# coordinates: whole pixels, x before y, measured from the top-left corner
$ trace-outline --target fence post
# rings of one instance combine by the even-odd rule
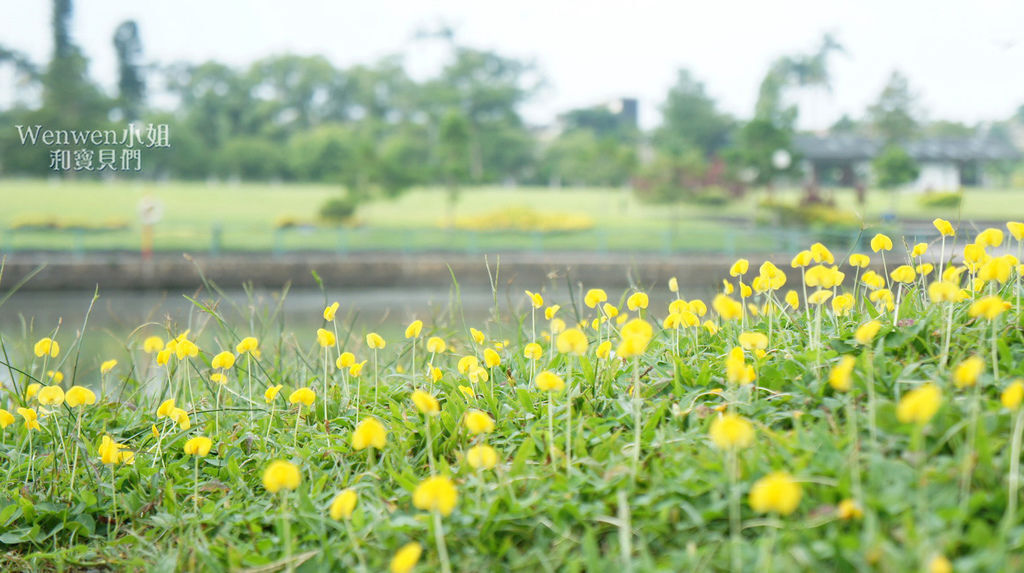
[[[222,245],[222,224],[218,222],[213,224],[211,232],[210,256],[217,256],[221,253]]]

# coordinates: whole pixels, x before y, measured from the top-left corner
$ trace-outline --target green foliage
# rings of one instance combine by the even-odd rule
[[[889,145],[874,160],[872,164],[878,186],[889,190],[911,182],[917,178],[919,171],[917,164],[903,148],[895,145]]]
[[[734,124],[733,119],[718,110],[715,101],[706,93],[704,85],[693,76],[689,70],[682,69],[677,72],[676,82],[670,89],[662,106],[663,123],[653,133],[653,142],[660,151],[675,155],[681,155],[692,149],[698,149],[705,157],[709,157],[727,145]]]
[[[893,71],[875,103],[868,107],[867,117],[876,133],[889,143],[905,142],[917,133],[918,127],[916,118],[917,112],[917,99],[915,94],[911,91],[907,77],[898,71]]]
[[[707,163],[701,152],[695,148],[690,148],[689,151],[679,156],[667,154],[659,154],[651,161],[641,167],[635,185],[634,194],[642,201],[654,203],[668,203],[688,200],[698,194],[707,169]]]
[[[849,231],[860,227],[861,221],[856,212],[822,204],[800,204],[796,205],[777,201],[768,200],[759,204],[758,211],[758,221],[763,224],[767,224],[781,228],[791,228],[798,227],[824,229],[839,231]]]
[[[328,200],[322,205],[319,211],[319,215],[320,219],[330,224],[338,225],[345,224],[350,222],[358,206],[357,200],[349,195],[341,197],[335,197]]]
[[[930,192],[923,194],[919,200],[920,205],[925,208],[943,208],[956,209],[961,205],[963,198],[963,192]]]

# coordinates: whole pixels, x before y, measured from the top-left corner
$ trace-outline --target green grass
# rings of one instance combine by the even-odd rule
[[[707,325],[663,330],[664,307],[631,312],[623,304],[629,293],[610,292],[610,302],[653,324],[653,337],[635,358],[599,358],[600,343],[621,344],[618,322],[584,330],[589,345],[580,357],[552,350],[542,310],[535,318],[519,291],[485,318],[466,324],[458,307],[428,318],[418,342],[386,330],[387,347],[375,353],[349,319],[360,310],[343,307],[337,318],[338,344],[321,350],[313,330],[286,330],[270,306],[201,299],[186,323],[149,322],[122,339],[120,351],[103,356],[81,354],[81,341],[100,334],[78,325],[37,324],[24,334],[0,333],[0,371],[7,375],[5,408],[30,407],[41,413],[41,431],[30,432],[19,418],[0,433],[4,480],[0,489],[0,563],[4,570],[100,569],[162,571],[247,569],[384,570],[399,547],[415,541],[425,549],[417,571],[441,570],[441,540],[455,570],[678,571],[915,571],[946,555],[958,571],[1016,570],[1024,566],[1024,515],[1013,487],[1024,417],[1000,404],[1000,394],[1024,372],[1024,339],[1016,278],[984,287],[1012,304],[995,322],[971,316],[972,301],[932,304],[916,284],[903,288],[899,310],[872,307],[861,287],[850,314],[838,316],[825,306],[728,321],[709,311]],[[27,386],[50,369],[66,373],[63,389],[82,384],[101,393],[98,403],[82,410],[80,437],[75,409],[24,398]],[[803,493],[793,512],[762,511],[747,501],[758,480],[777,470],[793,475]],[[438,532],[430,513],[413,504],[414,490],[429,475],[449,476],[459,498]],[[252,363],[252,399],[246,358],[237,360],[222,391],[211,379],[211,357],[249,335],[259,336],[262,355]],[[709,440],[709,428],[722,410],[750,421],[754,440],[731,456]],[[140,348],[147,335],[174,336],[188,329],[200,352],[162,367]],[[926,382],[937,384],[943,395],[937,414],[919,423],[901,422],[897,409],[910,390]],[[747,350],[742,359],[756,371],[755,384],[735,384],[727,378],[726,358],[746,330],[768,336],[764,355]],[[271,494],[261,483],[265,467],[280,458],[296,465],[302,479],[293,492]],[[352,429],[368,414],[385,424],[388,443],[377,452],[353,450]],[[601,315],[567,292],[542,291],[570,326]],[[476,382],[457,368],[464,355],[483,357],[485,348],[496,349],[502,363]],[[358,492],[358,504],[350,522],[335,522],[326,512],[333,497],[347,487]],[[106,434],[135,453],[132,465],[102,464],[97,449]],[[466,460],[466,449],[483,442],[498,450],[498,467],[475,471]],[[956,387],[952,367],[976,354],[985,366],[975,385]],[[442,410],[427,423],[409,398],[415,388],[437,396]],[[173,396],[190,417],[188,429],[155,415],[160,402]],[[832,388],[829,373],[847,355],[855,358],[849,393]],[[358,383],[332,365],[342,349],[367,362]],[[494,432],[473,436],[462,422],[474,408],[494,418]],[[531,382],[541,369],[564,377],[568,390],[547,394]],[[53,336],[63,347],[55,358],[35,357],[32,344],[41,336]],[[187,438],[211,437],[211,454],[198,460],[182,452]],[[286,400],[293,390],[307,385],[318,394],[312,407],[300,409]],[[873,318],[882,328],[869,345],[856,344],[853,331]],[[854,500],[864,516],[845,520],[836,510],[842,500]],[[441,336],[449,349],[433,357],[424,351],[427,336]],[[535,365],[522,354],[531,339],[542,344],[542,356]],[[423,375],[429,361],[444,374],[435,384]],[[264,387],[284,385],[270,406],[263,399]],[[106,378],[97,369],[109,357],[120,362]],[[942,336],[951,325],[948,360]],[[473,340],[470,327],[481,330],[483,341]]]
[[[442,248],[473,252],[479,250],[615,250],[732,252],[731,245],[767,250],[790,245],[793,240],[770,229],[752,232],[737,231],[737,224],[720,222],[721,216],[753,219],[767,192],[757,191],[724,206],[676,205],[640,204],[627,189],[472,188],[463,191],[456,209],[457,217],[471,217],[509,208],[526,206],[546,212],[589,216],[594,229],[580,233],[504,233],[444,232],[449,217],[444,189],[414,189],[393,200],[380,200],[361,205],[356,214],[360,229],[341,231],[326,228],[274,232],[278,220],[316,221],[319,206],[340,189],[326,185],[272,184],[233,184],[71,181],[4,180],[0,186],[0,248],[9,251],[32,249],[82,250],[97,249],[138,249],[141,241],[136,211],[139,200],[145,196],[157,197],[166,206],[163,220],[155,227],[155,247],[167,251],[203,251],[215,248],[232,251],[303,250],[416,250]],[[897,198],[896,213],[901,217],[928,219],[936,216],[965,221],[1024,217],[1024,191],[967,190],[962,209],[921,209],[916,195],[904,195]],[[130,225],[127,230],[93,233],[23,231],[3,233],[16,222],[53,216],[65,222],[121,221]],[[858,212],[867,224],[875,221],[893,205],[889,193],[872,190],[866,207],[857,206],[851,190],[835,191],[838,206]],[[774,191],[775,198],[795,202],[799,193],[794,190]]]

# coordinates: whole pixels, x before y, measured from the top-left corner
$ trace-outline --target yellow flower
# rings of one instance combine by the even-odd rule
[[[15,418],[10,412],[5,409],[0,408],[0,428],[4,429],[15,422]]]
[[[709,433],[713,443],[718,448],[723,450],[747,448],[754,440],[754,429],[750,422],[738,415],[728,413],[718,417],[712,422]]]
[[[972,317],[977,317],[981,316],[989,320],[993,320],[1011,307],[1010,303],[1002,300],[998,295],[991,295],[979,299],[972,304],[967,313]]]
[[[748,298],[752,296],[752,291],[751,287],[741,282],[740,285],[740,290],[741,298]]]
[[[879,233],[872,238],[870,242],[870,246],[873,252],[888,251],[893,248],[892,240],[886,235]]]
[[[533,308],[541,308],[544,304],[544,300],[541,294],[533,292],[529,290],[525,290],[525,294],[529,297]]]
[[[802,268],[808,266],[812,262],[813,258],[812,253],[808,250],[803,250],[796,254],[791,261],[791,268]]]
[[[53,385],[44,387],[39,391],[37,399],[40,404],[50,406],[56,406],[61,404],[64,402],[65,394],[63,390],[60,386]]]
[[[322,348],[326,348],[334,346],[336,342],[336,338],[333,332],[327,330],[322,328],[316,330],[317,342]]]
[[[226,375],[222,373],[218,372],[210,375],[210,380],[215,383],[223,385],[227,384],[228,379]]]
[[[356,427],[352,436],[352,445],[354,449],[358,451],[370,447],[380,450],[386,445],[387,439],[387,431],[383,424],[373,417],[365,417]]]
[[[1007,257],[994,257],[985,262],[978,271],[978,278],[985,281],[990,281],[994,280],[1003,283],[1008,281],[1015,264],[1012,260],[1014,257],[1010,255]]]
[[[605,340],[598,347],[595,354],[600,359],[606,359],[609,357],[611,350],[611,341]]]
[[[746,350],[759,349],[763,350],[768,347],[768,338],[764,334],[756,332],[743,332],[738,337],[740,345]]]
[[[277,385],[269,386],[265,391],[264,395],[265,403],[269,404],[272,403],[284,385],[279,384]]]
[[[156,361],[157,365],[166,365],[168,362],[173,352],[171,349],[163,349],[158,352],[156,357]]]
[[[832,291],[828,290],[818,290],[810,295],[807,300],[808,304],[819,305],[826,303],[832,296]]]
[[[679,287],[677,278],[673,276],[669,279],[668,284],[669,291],[674,293],[678,293]]]
[[[422,546],[417,542],[410,542],[401,548],[393,557],[390,563],[390,573],[409,573],[417,564],[422,551]]]
[[[627,298],[627,306],[630,311],[636,311],[639,309],[646,309],[649,304],[649,298],[647,294],[643,292],[635,292]]]
[[[164,342],[161,337],[153,335],[146,338],[143,343],[143,351],[148,354],[158,352],[164,348]]]
[[[415,338],[419,338],[424,323],[420,320],[415,320],[406,327],[405,333],[405,339]]]
[[[191,427],[191,422],[187,412],[183,409],[175,407],[171,411],[169,417],[177,423],[180,429],[187,430]]]
[[[436,383],[441,379],[443,375],[441,369],[437,367],[432,367],[428,366],[428,373],[432,381]]]
[[[854,337],[857,343],[862,345],[866,345],[870,344],[878,333],[881,327],[881,323],[876,320],[871,320],[858,327],[855,332]]]
[[[30,383],[26,389],[25,400],[28,401],[38,394],[39,390],[43,387],[40,383]]]
[[[180,361],[188,357],[196,357],[198,354],[198,346],[193,342],[187,338],[188,330],[175,339],[173,350],[176,356]]]
[[[842,294],[832,298],[832,311],[838,316],[844,316],[848,314],[853,307],[854,303],[853,295],[849,294]]]
[[[620,329],[620,334],[622,339],[616,351],[617,355],[623,358],[627,358],[643,354],[647,347],[653,336],[653,329],[649,323],[641,319],[632,319]]]
[[[565,331],[559,334],[556,340],[556,347],[559,352],[564,354],[571,353],[580,356],[586,353],[588,346],[588,341],[586,336],[580,329],[572,328]]]
[[[749,263],[748,259],[740,258],[734,262],[729,271],[730,276],[735,277],[744,275],[748,271]]]
[[[943,280],[932,282],[928,288],[928,294],[930,299],[933,303],[948,302],[956,301],[960,288],[954,283]]]
[[[468,450],[466,454],[467,461],[471,467],[478,470],[483,469],[487,470],[495,467],[498,461],[498,454],[490,445],[482,444],[473,447]]]
[[[411,398],[418,410],[422,413],[429,415],[437,415],[440,411],[439,404],[436,398],[432,395],[422,390],[416,390],[412,393]]]
[[[758,278],[763,282],[766,290],[777,290],[786,284],[786,275],[770,261],[766,261],[760,266]]]
[[[900,283],[913,283],[916,278],[916,274],[913,268],[908,265],[901,265],[892,271],[890,275],[893,280]]]
[[[34,409],[18,407],[16,411],[23,419],[28,430],[41,430],[40,426],[37,421],[38,419],[36,411]]]
[[[329,514],[332,519],[337,520],[350,518],[356,506],[358,499],[356,492],[350,488],[348,488],[338,493],[332,501],[329,510]]]
[[[955,236],[955,231],[950,222],[946,220],[939,218],[933,219],[933,225],[940,234],[944,236]]]
[[[1006,409],[1016,410],[1024,399],[1024,382],[1018,379],[1009,384],[1005,390],[1001,393],[1001,402]]]
[[[175,399],[167,399],[160,404],[157,410],[157,418],[166,417],[174,417],[171,415],[175,407]]]
[[[364,367],[367,362],[366,360],[361,362],[355,363],[349,367],[349,376],[356,377],[360,376]]]
[[[728,382],[736,384],[747,384],[756,381],[756,373],[751,365],[746,364],[744,355],[741,347],[734,347],[730,351],[726,359],[726,375]]]
[[[262,482],[265,489],[270,493],[275,494],[283,489],[288,490],[294,490],[301,484],[301,475],[299,469],[296,465],[284,460],[275,460],[268,465],[263,474]]]
[[[850,255],[849,260],[849,264],[854,267],[865,268],[870,264],[870,257],[865,254],[855,253]]]
[[[65,401],[68,406],[73,408],[82,405],[91,405],[96,403],[96,395],[90,390],[84,387],[78,385],[74,385],[65,393]]]
[[[457,364],[457,369],[460,374],[466,375],[473,369],[479,367],[479,360],[476,356],[468,355],[460,359]]]
[[[897,418],[902,423],[914,423],[922,425],[928,423],[938,410],[942,401],[941,391],[938,386],[932,383],[925,383],[901,396],[897,409]]]
[[[731,295],[734,291],[734,285],[726,279],[722,279],[723,287],[723,294],[727,295]]]
[[[1020,222],[1007,222],[1006,226],[1011,235],[1018,241],[1024,240],[1024,223]]]
[[[474,328],[470,328],[470,333],[472,338],[476,344],[483,344],[485,341],[485,336],[483,332]]]
[[[742,304],[726,295],[719,294],[712,300],[712,306],[717,313],[725,320],[736,320],[742,317],[743,311]]]
[[[544,313],[545,319],[550,321],[557,313],[560,309],[560,305],[552,305],[546,308]]]
[[[117,359],[112,359],[103,362],[100,367],[101,374],[106,374],[110,372],[118,363]]]
[[[869,299],[877,305],[883,305],[890,311],[892,311],[894,307],[894,297],[892,293],[889,289],[879,289],[869,295]]]
[[[60,348],[58,343],[50,338],[46,337],[37,341],[34,347],[34,352],[37,357],[41,357],[45,355],[55,358],[59,353]]]
[[[837,513],[838,517],[843,520],[860,520],[863,516],[863,511],[859,504],[855,500],[849,499],[844,499],[838,504]]]
[[[452,481],[446,476],[431,476],[422,481],[415,489],[413,495],[413,503],[416,508],[426,511],[437,511],[444,516],[450,515],[456,505],[458,496],[456,488]]]
[[[953,567],[950,561],[945,557],[941,555],[936,555],[928,562],[927,573],[953,573]]]
[[[109,465],[118,464],[134,464],[134,453],[130,451],[123,451],[127,446],[118,443],[109,437],[109,435],[103,435],[98,451],[102,463]]]
[[[355,363],[355,357],[353,353],[349,352],[344,352],[339,355],[335,362],[338,369],[349,368]]]
[[[297,389],[290,394],[288,399],[291,404],[301,403],[306,406],[311,406],[315,400],[316,394],[313,390],[308,387],[304,387]]]
[[[861,282],[870,288],[876,290],[885,286],[885,279],[877,273],[869,270],[864,273],[861,277]]]
[[[187,455],[193,455],[201,457],[204,457],[208,455],[212,446],[212,441],[210,438],[202,436],[196,436],[186,441],[184,445],[184,453]]]
[[[792,309],[797,310],[799,309],[799,296],[795,290],[789,290],[785,296],[785,301]]]
[[[476,395],[474,390],[472,387],[463,385],[458,385],[459,391],[468,399],[475,398]]]
[[[214,356],[212,360],[211,365],[213,368],[228,369],[234,365],[236,359],[234,354],[229,351],[223,351]]]
[[[792,476],[785,472],[774,472],[763,477],[753,484],[749,497],[749,504],[754,511],[762,513],[774,512],[784,516],[792,513],[798,507],[802,494],[801,486]]]
[[[600,303],[607,301],[607,293],[602,289],[589,289],[585,295],[584,300],[587,307],[594,308]]]
[[[830,251],[822,243],[818,242],[811,245],[810,250],[813,259],[817,262],[830,264],[834,263],[834,257]]]
[[[483,350],[483,363],[486,367],[491,368],[501,365],[502,361],[502,357],[493,349],[487,348]]]
[[[928,243],[918,243],[913,246],[911,253],[911,257],[914,258],[920,257],[926,253],[928,248]]]
[[[1003,234],[1001,230],[994,228],[987,228],[977,235],[975,242],[977,245],[986,246],[997,247],[1001,245],[1003,241]]]
[[[443,353],[447,348],[445,341],[439,337],[435,336],[428,339],[426,347],[428,352],[433,353]]]
[[[48,370],[46,374],[51,380],[57,384],[63,383],[64,376],[62,372],[52,370]]]
[[[325,308],[323,312],[323,316],[324,320],[329,321],[334,321],[339,306],[339,302],[335,302]]]
[[[537,342],[532,342],[527,344],[524,348],[524,357],[533,360],[537,360],[541,358],[543,354],[542,348]]]
[[[471,434],[490,433],[494,428],[494,421],[488,414],[479,410],[469,410],[464,417],[464,424]]]
[[[538,388],[543,391],[561,391],[564,387],[564,380],[556,374],[550,371],[542,371],[536,375],[535,383]]]
[[[851,376],[853,368],[855,364],[855,357],[846,355],[842,356],[838,364],[831,369],[829,376],[829,383],[832,388],[838,392],[846,392],[850,390],[851,386]]]
[[[984,371],[985,365],[984,361],[978,356],[971,356],[957,365],[954,369],[953,374],[953,380],[956,387],[961,388],[967,387],[975,385],[980,374]]]
[[[258,347],[258,339],[250,336],[242,339],[236,346],[236,351],[239,355],[249,353],[258,357],[259,352]]]

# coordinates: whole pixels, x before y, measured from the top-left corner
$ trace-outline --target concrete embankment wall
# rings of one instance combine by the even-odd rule
[[[7,257],[0,286],[0,294],[41,268],[22,288],[29,290],[90,290],[98,285],[102,289],[146,290],[153,289],[192,289],[202,285],[200,272],[209,280],[224,288],[236,288],[249,281],[256,287],[279,288],[290,282],[295,287],[315,286],[312,270],[331,288],[449,287],[453,273],[461,286],[490,287],[484,256],[446,253],[406,255],[394,253],[339,255],[293,253],[283,256],[235,254],[218,256],[161,254],[146,262],[136,253],[92,253],[82,257],[45,253],[20,253]],[[586,253],[532,254],[507,253],[486,256],[492,273],[498,270],[497,280],[502,287],[536,288],[553,282],[566,283],[611,287],[664,285],[670,277],[677,276],[682,290],[713,287],[727,272],[732,260],[714,256],[672,256]],[[789,273],[788,258],[773,261]],[[751,269],[754,273],[761,260],[751,260]]]

